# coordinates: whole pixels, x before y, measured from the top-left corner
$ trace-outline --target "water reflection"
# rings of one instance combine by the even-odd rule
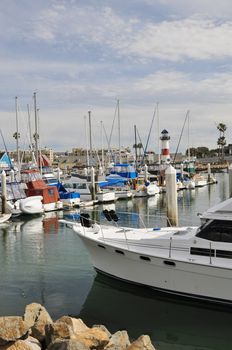
[[[143,333],[150,334],[157,348],[162,350],[177,349],[193,350],[200,349],[229,349],[232,335],[229,328],[232,323],[231,312],[208,309],[203,306],[196,306],[158,297],[149,291],[102,277],[96,275],[89,258],[88,254],[79,238],[71,229],[59,224],[58,219],[63,217],[69,220],[77,220],[81,211],[75,210],[71,212],[50,213],[41,217],[17,219],[0,227],[0,315],[22,315],[25,305],[31,302],[38,302],[45,305],[54,319],[66,314],[78,315],[83,318],[85,322],[90,324],[97,323],[105,324],[110,330],[127,329],[130,336],[135,338]],[[228,198],[228,174],[219,174],[218,179],[218,184],[193,190],[178,192],[178,199],[179,221],[180,225],[199,225],[199,219],[197,213],[202,212],[217,203]],[[117,201],[113,206],[119,217],[119,225],[136,227],[144,225],[154,227],[166,225],[166,198],[164,194],[149,198],[134,198],[133,200]],[[104,219],[102,215],[103,206],[100,205],[93,210],[87,209],[95,220]],[[139,218],[143,218],[143,224]]]
[[[149,334],[153,342],[158,350],[164,350],[183,349],[187,350],[194,349],[206,349],[214,350],[229,349],[232,341],[232,335],[230,330],[232,322],[232,312],[228,312],[218,309],[207,308],[202,304],[193,303],[195,304],[186,303],[158,294],[151,290],[121,282],[105,276],[98,274],[95,279],[90,291],[79,315],[78,316],[85,320],[87,324],[105,324],[111,332],[124,329],[128,331],[130,338],[134,339],[143,334]]]
[[[16,219],[5,227],[0,229],[0,315],[19,315],[23,314],[25,306],[32,302],[38,302],[46,306],[52,316],[56,318],[62,315],[79,311],[91,286],[95,274],[88,260],[87,254],[78,238],[72,230],[59,226],[59,218],[64,216],[62,211],[57,213],[50,213],[43,216],[31,218],[20,218]]]
[[[200,188],[198,188],[191,190],[178,191],[178,207],[179,225],[199,225],[200,223],[198,213],[201,213],[210,207],[229,197],[228,188],[228,174],[217,174],[218,184],[214,184]],[[118,201],[116,204],[116,212],[128,213],[129,217],[132,213],[140,215],[143,218],[145,225],[158,226],[166,226],[167,222],[166,217],[167,213],[166,208],[166,194],[160,194],[150,198],[135,198],[128,203],[128,201]],[[124,215],[120,215],[120,223],[128,226],[131,224],[136,224],[140,226],[139,221],[131,220]],[[101,206],[99,206],[97,210],[101,210]]]

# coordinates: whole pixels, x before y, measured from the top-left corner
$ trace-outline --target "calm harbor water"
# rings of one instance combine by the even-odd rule
[[[45,306],[54,320],[63,315],[71,315],[82,318],[87,325],[98,324],[103,324],[112,332],[125,328],[132,340],[143,334],[149,334],[157,350],[204,350],[226,350],[232,348],[232,309],[218,309],[205,304],[192,303],[158,294],[144,288],[124,283],[96,274],[92,266],[87,253],[78,236],[72,230],[58,223],[59,218],[69,218],[75,215],[79,212],[60,212],[47,214],[45,216],[28,219],[18,218],[11,222],[0,227],[0,316],[7,315],[22,315],[27,304],[33,302],[39,302]],[[199,225],[199,219],[197,214],[228,197],[228,174],[217,174],[218,184],[189,191],[178,192],[179,225]],[[120,224],[127,226],[140,226],[144,224],[151,227],[166,225],[165,194],[149,199],[136,199],[116,202],[116,210],[120,218]],[[103,208],[100,206],[95,208],[93,215],[98,219]]]

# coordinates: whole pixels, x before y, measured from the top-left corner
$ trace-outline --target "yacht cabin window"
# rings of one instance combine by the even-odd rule
[[[225,242],[232,243],[232,221],[226,220],[210,220],[202,226],[200,227],[198,233],[195,235],[200,238],[212,241]]]

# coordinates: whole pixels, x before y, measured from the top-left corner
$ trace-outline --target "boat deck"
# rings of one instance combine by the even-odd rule
[[[184,227],[148,228],[129,228],[117,226],[104,225],[100,226],[96,224],[88,228],[76,223],[73,227],[74,231],[79,235],[88,239],[97,244],[113,250],[120,249],[124,254],[133,253],[147,256],[152,259],[157,258],[169,259],[176,261],[205,265],[222,268],[231,269],[232,265],[232,260],[229,255],[232,254],[232,244],[227,243],[227,247],[223,246],[223,243],[215,242],[211,242],[207,240],[196,237],[197,227]]]

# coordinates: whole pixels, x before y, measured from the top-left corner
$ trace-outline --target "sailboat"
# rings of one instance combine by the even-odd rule
[[[43,213],[42,198],[40,195],[36,194],[28,198],[25,190],[25,186],[20,181],[16,180],[16,169],[19,170],[20,168],[20,160],[19,145],[18,140],[20,136],[18,129],[17,96],[16,98],[16,131],[14,135],[16,140],[17,158],[17,167],[15,167],[9,156],[4,138],[2,133],[0,129],[0,131],[6,152],[7,163],[8,167],[6,170],[8,171],[8,179],[7,179],[5,171],[2,171],[1,177],[0,190],[3,196],[5,197],[7,210],[13,215],[28,214],[39,214]]]
[[[189,118],[190,111],[188,110],[186,114],[184,122],[182,128],[178,143],[173,162],[174,164],[179,147],[180,143],[186,123],[187,121],[188,123],[188,138],[187,155],[187,159],[181,164],[179,164],[180,169],[181,170],[177,169],[177,176],[178,174],[177,180],[177,184],[179,189],[195,189],[196,185],[193,175],[195,173],[195,169],[194,162],[190,157],[190,147],[189,142],[190,136],[189,138],[190,126],[190,116]],[[177,163],[176,166],[177,168]]]

